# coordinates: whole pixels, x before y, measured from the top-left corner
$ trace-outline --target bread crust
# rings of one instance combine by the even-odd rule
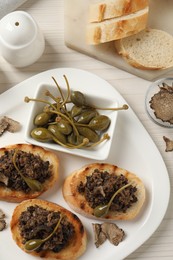
[[[89,5],[89,21],[90,23],[95,22],[99,22],[104,21],[104,20],[122,16],[132,13],[133,13],[145,8],[145,7],[149,6],[149,1],[147,0],[117,0],[113,1],[109,0],[102,0],[97,3],[93,3]]]
[[[139,11],[132,15],[127,15],[120,18],[116,18],[108,20],[98,23],[92,23],[88,24],[87,28],[87,32],[86,39],[88,44],[96,45],[98,44],[112,41],[127,37],[131,35],[136,34],[141,31],[145,29],[147,24],[148,18],[148,11],[149,11],[148,7],[144,9],[140,11]]]
[[[136,194],[138,201],[131,206],[125,213],[109,211],[105,217],[99,219],[122,220],[128,220],[132,219],[136,217],[140,211],[144,203],[145,199],[145,188],[143,182],[134,174],[124,169],[118,167],[118,166],[106,163],[94,163],[85,166],[80,169],[75,171],[70,175],[66,178],[62,189],[64,198],[68,204],[72,209],[78,213],[90,218],[95,218],[93,215],[93,209],[89,205],[84,196],[78,192],[77,186],[79,185],[81,181],[85,184],[86,177],[92,174],[95,169],[102,171],[108,171],[108,173],[113,173],[116,175],[120,175],[122,174],[138,188]]]
[[[24,251],[34,256],[37,256],[51,260],[50,259],[72,260],[76,259],[84,253],[86,249],[87,239],[86,231],[85,230],[82,223],[78,217],[74,214],[68,210],[57,204],[43,200],[37,199],[29,199],[31,200],[26,200],[20,203],[14,210],[10,224],[11,232],[12,232],[12,236],[17,245]],[[61,250],[60,252],[56,253],[52,251],[42,251],[38,252],[34,251],[26,251],[26,250],[23,243],[22,245],[22,237],[20,233],[19,220],[21,213],[27,210],[27,207],[31,206],[35,206],[33,205],[37,205],[45,209],[53,211],[59,211],[68,218],[68,221],[74,226],[75,230],[75,235],[71,241],[68,246]]]
[[[152,70],[156,71],[154,70],[160,70],[165,69],[167,68],[161,67],[153,67],[155,66],[151,67],[148,67],[144,66],[131,58],[128,54],[124,56],[123,55],[123,59],[130,65],[138,69],[145,70]]]
[[[59,160],[57,156],[52,152],[44,149],[44,148],[37,146],[29,144],[24,144],[20,143],[22,144],[17,144],[11,145],[1,148],[0,149],[0,156],[1,156],[6,152],[4,151],[9,151],[13,149],[15,149],[23,151],[29,153],[29,152],[33,154],[38,155],[40,156],[42,160],[50,162],[52,174],[51,177],[42,184],[43,188],[41,191],[31,191],[28,193],[23,192],[25,191],[16,191],[6,187],[0,186],[0,200],[2,200],[10,202],[20,202],[24,200],[29,199],[35,198],[39,196],[52,187],[58,179],[59,173]]]

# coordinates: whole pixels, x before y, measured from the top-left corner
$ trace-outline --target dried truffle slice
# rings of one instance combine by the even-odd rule
[[[163,81],[162,86],[159,86],[161,90],[166,90],[171,93],[172,92],[173,94],[173,86],[170,86],[164,82]]]
[[[0,219],[0,231],[4,230],[6,227],[6,221],[4,219]]]
[[[123,239],[125,235],[125,232],[121,229],[115,224],[111,223],[106,223],[106,222],[102,224],[93,224],[92,223],[95,237],[95,244],[97,248],[101,245],[108,239],[113,245],[118,246],[118,245]]]
[[[0,136],[5,132],[3,131],[8,131],[12,133],[19,131],[20,127],[20,123],[6,116],[4,116],[0,118]]]
[[[0,119],[0,137],[4,132],[7,128],[8,128],[9,124],[5,119],[6,118],[2,117]]]
[[[6,187],[8,184],[9,178],[2,173],[0,175],[0,182],[5,184]]]
[[[5,218],[5,214],[2,210],[1,208],[0,211],[0,219],[1,219]]]
[[[4,212],[0,209],[0,231],[4,230],[6,227],[6,221],[4,220],[5,216]]]
[[[171,140],[165,136],[163,136],[163,138],[166,144],[166,149],[165,150],[166,152],[173,151],[173,140]]]
[[[123,239],[125,234],[123,230],[119,228],[116,224],[110,223],[103,223],[102,226],[102,230],[106,235],[106,236],[111,243],[116,246],[118,246],[118,245]]]
[[[107,238],[105,234],[106,233],[103,233],[101,228],[101,224],[92,224],[94,232],[95,244],[97,248],[105,242]]]
[[[154,111],[154,113],[156,117],[164,122],[168,122],[171,124],[173,124],[173,87],[167,85],[163,85],[163,87],[160,87],[160,91],[153,96],[150,101],[150,106]]]
[[[20,123],[19,122],[12,119],[6,116],[4,116],[5,121],[8,123],[8,127],[7,130],[12,133],[19,131],[20,127]]]

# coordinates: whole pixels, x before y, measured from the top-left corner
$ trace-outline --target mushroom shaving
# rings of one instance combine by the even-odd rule
[[[4,212],[0,209],[0,231],[4,230],[6,227],[6,221],[4,220],[5,216]]]
[[[95,223],[97,224],[93,224],[92,223],[95,237],[95,244],[97,248],[101,245],[108,239],[113,245],[118,246],[118,245],[123,239],[125,235],[125,232],[121,229],[115,224],[111,223],[106,223],[106,222],[102,224]]]
[[[20,127],[20,123],[14,120],[13,119],[6,116],[2,116],[4,117],[0,117],[0,136],[6,131],[8,131],[12,133],[19,131]]]
[[[103,232],[102,231],[101,224],[91,224],[93,225],[94,235],[95,240],[95,244],[97,248],[105,242],[107,238],[105,233]]]
[[[166,147],[165,151],[168,152],[173,151],[173,140],[171,140],[165,136],[163,136],[163,138],[166,144]]]
[[[0,182],[4,183],[6,187],[8,184],[9,178],[2,173],[0,175]]]
[[[4,212],[0,209],[0,219],[6,218],[5,217],[5,216]]]
[[[8,126],[8,124],[4,118],[3,116],[1,119],[0,117],[0,137],[2,135],[7,128]]]
[[[0,231],[4,230],[6,226],[6,223],[4,219],[0,219]]]

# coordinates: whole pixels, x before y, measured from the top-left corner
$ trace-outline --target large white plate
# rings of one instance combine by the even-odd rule
[[[113,143],[107,162],[114,164],[127,169],[137,174],[143,181],[146,187],[147,198],[141,214],[134,221],[116,221],[116,224],[123,228],[126,234],[125,240],[116,247],[106,241],[98,250],[94,244],[94,237],[91,223],[95,221],[79,216],[87,230],[88,236],[88,244],[86,253],[80,258],[83,260],[93,259],[105,260],[122,259],[126,257],[146,241],[158,227],[162,220],[166,211],[168,204],[170,192],[170,185],[167,170],[160,154],[152,140],[132,110],[132,109],[119,112]],[[4,93],[0,97],[0,102],[1,114],[9,116],[18,121],[22,124],[22,128],[19,133],[11,134],[6,132],[0,139],[0,147],[19,142],[24,142],[24,136],[26,120],[30,109],[29,104],[24,103],[23,99],[26,95],[33,96],[36,86],[43,82],[47,84],[51,84],[51,76],[59,77],[64,74],[77,85],[82,85],[86,87],[91,84],[97,93],[104,92],[105,94],[111,91],[120,104],[124,104],[125,100],[121,96],[114,88],[105,81],[97,76],[82,70],[67,68],[61,68],[47,71],[37,75],[21,83]],[[61,186],[65,177],[74,170],[84,165],[93,161],[72,155],[62,153],[57,153],[60,160],[60,178],[59,185],[50,190],[40,198],[55,202],[69,209],[62,196]],[[13,210],[17,204],[13,203],[1,202],[0,208],[6,213],[8,225],[7,229],[0,233],[0,259],[3,260],[13,258],[13,260],[26,260],[37,259],[27,254],[20,250],[12,239],[9,224]]]

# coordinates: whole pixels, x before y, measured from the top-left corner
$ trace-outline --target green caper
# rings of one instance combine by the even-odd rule
[[[129,107],[126,104],[121,107],[115,108],[108,108],[98,107],[94,105],[88,103],[86,97],[82,92],[78,91],[71,91],[70,86],[67,79],[65,75],[64,76],[67,88],[67,95],[65,96],[60,86],[56,80],[52,77],[57,87],[58,92],[58,96],[53,94],[48,90],[45,91],[45,95],[50,98],[54,102],[50,102],[48,99],[38,98],[33,98],[25,97],[25,102],[35,101],[40,103],[46,104],[43,109],[41,113],[34,118],[34,124],[38,127],[31,131],[31,135],[34,139],[38,141],[45,142],[53,141],[58,144],[64,147],[69,148],[81,148],[82,146],[93,147],[97,145],[104,140],[108,140],[110,137],[106,135],[100,138],[101,131],[105,130],[109,127],[110,123],[110,119],[103,115],[99,115],[98,110],[125,110]],[[57,137],[56,131],[52,128],[52,133],[47,129],[48,125],[55,125],[59,127],[59,132],[66,136],[61,138]],[[58,120],[62,118],[65,121],[68,121],[64,124],[59,124]],[[77,127],[84,127],[79,129],[80,133],[78,132]],[[67,136],[70,141],[66,142]],[[76,145],[72,145],[73,142]]]
[[[44,128],[36,128],[32,130],[31,133],[32,138],[33,138],[38,141],[43,142],[53,141],[58,144],[64,147],[72,149],[76,148],[80,148],[83,144],[83,146],[87,144],[88,144],[88,139],[86,138],[84,138],[83,143],[80,145],[73,146],[69,145],[66,141],[65,143],[61,142],[58,138],[56,138],[54,134],[49,131],[48,129]]]
[[[70,144],[74,145],[78,145],[82,143],[85,137],[81,135],[76,136],[74,133],[70,133],[72,134],[68,135],[67,139]]]
[[[86,104],[85,96],[79,91],[72,91],[70,97],[72,103],[79,107],[87,105]]]
[[[90,128],[82,126],[78,126],[77,128],[80,134],[85,137],[89,139],[89,141],[94,143],[99,141],[100,137],[99,136],[95,131],[90,129]]]
[[[84,124],[88,124],[91,120],[91,119],[97,115],[98,113],[96,110],[92,109],[92,110],[90,109],[88,110],[87,110],[80,114],[79,118],[77,120],[78,123]]]
[[[18,173],[25,182],[29,188],[33,191],[41,191],[43,188],[42,184],[38,181],[34,179],[30,179],[29,177],[25,177],[18,167],[16,163],[16,160],[17,150],[15,150],[12,160],[13,162],[13,164]]]
[[[43,142],[47,142],[52,140],[52,133],[50,133],[47,129],[42,127],[37,127],[39,128],[34,128],[31,132],[31,137],[36,140],[39,141]]]
[[[52,108],[51,106],[47,104],[47,106],[46,104],[43,108],[43,112],[47,112],[48,110]],[[57,104],[56,103],[52,103],[52,106],[57,107]],[[52,116],[52,113],[48,113],[51,114]]]
[[[94,209],[94,213],[93,211],[94,216],[99,217],[104,217],[106,214],[107,216],[107,214],[112,203],[114,199],[117,195],[118,194],[123,190],[131,185],[131,183],[129,183],[116,190],[115,192],[112,196],[108,203],[104,205],[99,205],[95,208]]]
[[[109,209],[109,205],[107,204],[105,205],[100,205],[95,208],[94,209],[94,213],[93,211],[94,216],[98,217],[102,217],[106,215],[107,214]]]
[[[68,143],[72,144],[73,145],[77,144],[76,143],[76,139],[77,141],[76,137],[77,136],[73,134],[75,133],[70,133],[72,134],[68,135],[67,139]]]
[[[79,107],[75,105],[71,108],[71,116],[74,117],[78,116],[82,113],[84,109],[81,107]]]
[[[32,251],[38,249],[44,241],[42,240],[44,239],[34,239],[27,241],[25,245],[25,249],[28,251]]]
[[[63,217],[61,214],[60,217],[57,223],[57,224],[54,229],[46,238],[42,239],[32,239],[27,241],[24,246],[26,247],[24,248],[28,251],[32,251],[38,249],[41,245],[52,237],[57,230]]]
[[[33,191],[41,191],[43,189],[43,185],[38,181],[34,179],[29,179],[31,178],[25,177],[23,176],[24,181],[25,181],[29,188]]]
[[[37,115],[36,116],[34,120],[34,125],[38,126],[42,126],[46,125],[49,121],[51,117],[51,114],[43,112]]]
[[[49,131],[53,134],[56,138],[57,139],[62,143],[66,144],[67,143],[65,135],[60,132],[58,126],[56,125],[49,125],[48,130]]]
[[[101,131],[105,130],[109,127],[110,123],[110,118],[105,115],[99,115],[97,116],[92,119],[91,120],[88,125],[92,130]]]
[[[65,135],[69,135],[72,131],[73,129],[69,122],[63,119],[61,119],[58,123],[57,121],[57,125],[56,123],[58,129],[61,133]]]

